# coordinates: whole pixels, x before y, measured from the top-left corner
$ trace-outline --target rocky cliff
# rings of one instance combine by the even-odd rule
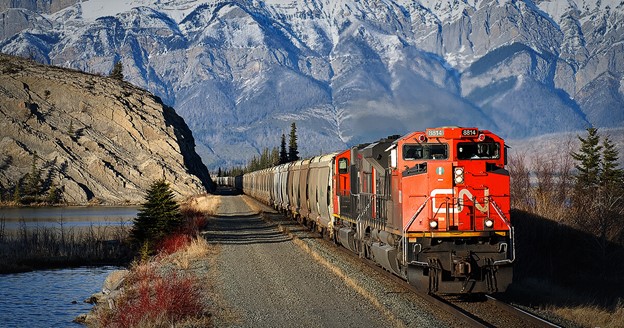
[[[40,64],[12,56],[0,55],[0,186],[6,193],[35,169],[41,174],[42,190],[54,187],[61,191],[65,201],[74,204],[97,202],[108,204],[136,204],[143,201],[144,192],[152,181],[163,178],[170,182],[173,190],[182,197],[203,192],[212,185],[208,172],[195,151],[194,139],[184,120],[155,96],[128,83],[110,78]]]

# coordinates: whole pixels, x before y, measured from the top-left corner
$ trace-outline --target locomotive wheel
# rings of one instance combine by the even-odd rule
[[[323,227],[321,229],[321,237],[326,240],[330,240],[329,231],[327,228]]]

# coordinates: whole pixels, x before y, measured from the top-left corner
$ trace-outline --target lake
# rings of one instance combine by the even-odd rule
[[[75,317],[90,310],[93,305],[82,302],[92,294],[101,290],[103,282],[108,274],[117,268],[110,266],[103,267],[88,267],[48,270],[40,270],[22,273],[0,275],[0,327],[82,327],[72,322]],[[43,228],[54,231],[58,230],[75,231],[90,227],[125,226],[130,227],[138,211],[136,207],[28,207],[24,208],[0,208],[0,231],[8,235],[23,228],[29,231],[34,229]]]
[[[0,220],[6,233],[10,234],[16,231],[22,226],[28,229],[40,227],[53,228],[82,228],[94,226],[110,226],[131,225],[138,211],[138,207],[25,207],[21,208],[0,208]]]
[[[42,270],[24,273],[0,275],[0,290],[3,294],[0,298],[0,322],[2,327],[84,327],[71,321],[80,314],[89,312],[93,305],[82,302],[94,293],[100,291],[107,274],[118,268],[110,266],[106,267],[89,267],[51,270]]]

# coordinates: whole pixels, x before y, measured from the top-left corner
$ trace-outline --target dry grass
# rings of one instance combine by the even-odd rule
[[[221,203],[220,196],[216,195],[210,195],[206,194],[191,198],[181,205],[181,211],[191,212],[202,213],[206,215],[216,215],[220,204]]]
[[[624,327],[624,304],[619,304],[616,309],[612,311],[608,311],[602,308],[595,306],[560,307],[553,307],[548,310],[560,317],[576,323],[584,327],[618,328]]]
[[[185,247],[179,251],[170,255],[167,260],[174,264],[180,268],[185,270],[189,269],[192,262],[200,259],[205,257],[209,255],[214,255],[218,252],[215,247],[211,247],[203,237],[198,237],[192,239],[190,243]]]
[[[18,230],[8,234],[4,230],[4,222],[0,219],[0,273],[19,272],[42,268],[63,267],[75,265],[90,265],[106,263],[116,264],[125,263],[130,259],[130,250],[125,242],[129,233],[130,227],[124,224],[117,226],[93,225],[86,227],[69,227],[60,219],[58,227],[27,227],[24,221],[21,221]]]
[[[568,322],[580,327],[593,327],[610,328],[620,327],[624,328],[624,300],[620,299],[616,299],[606,303],[605,297],[598,291],[588,291],[582,292],[550,282],[544,280],[532,279],[523,279],[525,280],[514,282],[511,287],[510,293],[515,302],[541,311],[548,312]]]

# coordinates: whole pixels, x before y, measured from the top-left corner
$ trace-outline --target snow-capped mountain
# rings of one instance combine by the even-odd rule
[[[0,5],[0,51],[31,58],[39,61],[107,75],[116,60],[123,60],[125,79],[158,95],[185,119],[198,142],[198,151],[210,168],[244,162],[264,147],[276,147],[292,121],[297,121],[300,153],[311,156],[389,135],[442,125],[477,126],[513,139],[555,132],[579,130],[591,124],[601,127],[624,127],[624,0],[554,0],[550,1],[458,0],[441,1],[425,0],[247,0],[225,1],[161,0],[57,0],[12,0],[13,7]]]

